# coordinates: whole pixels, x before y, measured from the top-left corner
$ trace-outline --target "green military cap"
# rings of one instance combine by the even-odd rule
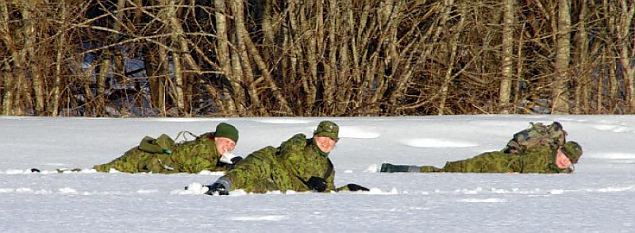
[[[577,163],[583,152],[581,147],[578,143],[571,141],[567,142],[566,142],[563,147],[564,152],[570,160],[573,163]]]
[[[317,128],[314,132],[314,136],[319,136],[328,137],[334,140],[338,140],[339,139],[338,135],[339,131],[339,126],[335,123],[331,121],[323,121],[321,122],[320,122]]]
[[[238,142],[239,136],[238,130],[232,125],[227,123],[222,122],[224,123],[219,123],[216,127],[216,131],[214,132],[214,136],[217,137],[221,137],[228,138],[232,140],[236,143]]]

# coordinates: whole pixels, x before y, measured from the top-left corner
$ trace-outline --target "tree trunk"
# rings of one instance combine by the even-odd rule
[[[168,62],[166,52],[164,48],[159,46],[148,45],[151,46],[144,51],[144,62],[146,73],[148,77],[152,105],[160,111],[160,115],[165,117],[166,115],[166,78],[169,74],[167,67]],[[153,52],[158,50],[158,53]]]
[[[588,49],[589,49],[587,37],[586,23],[587,11],[586,0],[580,0],[581,7],[578,19],[576,38],[576,44],[575,48],[577,49],[576,57],[577,55],[577,71],[575,77],[576,82],[575,91],[575,108],[574,110],[575,114],[581,114],[587,111],[586,107],[584,103],[586,100],[584,93],[589,92],[584,89],[587,89],[589,85],[588,84],[590,70],[588,66]]]
[[[524,61],[523,50],[525,43],[525,33],[526,23],[523,23],[522,28],[519,34],[519,40],[517,48],[516,75],[517,78],[515,82],[514,91],[514,106],[513,113],[518,113],[518,106],[520,106],[521,96],[523,96],[521,93],[521,85],[523,85],[524,80],[523,69],[525,65]]]
[[[515,8],[514,0],[505,0],[504,3],[503,18],[502,49],[502,67],[501,72],[502,76],[499,91],[499,112],[505,114],[509,113],[509,105],[511,98],[511,90],[513,75],[513,48],[514,46]]]
[[[305,46],[304,57],[306,60],[308,71],[301,79],[306,80],[306,85],[307,104],[305,112],[306,115],[311,115],[311,112],[318,107],[316,102],[317,98],[317,85],[318,79],[317,66],[316,39],[317,39],[313,29],[308,21],[306,17],[307,13],[307,4],[300,4],[299,12],[300,24],[296,32],[298,36],[299,42],[302,42],[302,45],[297,44],[296,46]],[[308,37],[303,34],[310,33]]]
[[[107,76],[110,70],[111,62],[111,51],[105,51],[102,55],[102,60],[99,67],[99,72],[97,75],[97,81],[96,104],[92,107],[94,107],[94,111],[96,116],[104,116],[104,109],[106,102]]]
[[[14,97],[14,87],[13,83],[16,76],[12,77],[15,72],[16,71],[11,69],[9,64],[5,61],[3,64],[3,77],[4,81],[2,101],[2,115],[13,115]],[[7,3],[5,0],[0,0],[0,32],[10,32],[8,24],[9,18]],[[15,47],[10,33],[1,33],[2,37],[1,38],[5,45],[5,47],[11,50],[10,55],[15,58],[17,54],[14,49]]]
[[[122,85],[127,82],[127,78],[125,75],[125,71],[124,56],[120,50],[115,50],[113,58],[114,63],[113,70],[113,77],[117,80],[118,84]],[[122,28],[126,26],[121,24],[125,17],[124,10],[126,6],[126,0],[117,0],[117,6],[115,15],[116,21],[113,27],[113,31],[124,33],[126,32],[121,32]],[[119,34],[114,34],[113,42],[119,41],[121,37]]]
[[[603,89],[604,89],[603,85],[604,81],[603,79],[604,75],[599,75],[598,77],[597,75],[596,86],[596,113],[604,113],[603,102],[603,97],[604,93]],[[607,58],[606,59],[606,55],[603,51],[601,59],[604,62],[602,63],[606,62]],[[601,72],[604,73],[606,72]]]
[[[272,91],[274,99],[278,102],[280,109],[280,113],[283,115],[291,115],[292,113],[290,106],[272,77],[269,72],[270,72],[264,60],[256,47],[250,37],[243,19],[244,16],[241,14],[234,14],[236,22],[236,31],[237,35],[248,51],[250,56],[254,61],[256,66],[259,70],[265,83],[267,84],[268,88]],[[243,9],[241,1],[234,1],[233,6],[238,7],[237,10],[241,10]],[[262,106],[257,105],[253,107],[262,108]],[[259,104],[258,102],[253,104]],[[246,62],[249,60],[245,61],[242,62]]]
[[[252,114],[257,115],[262,115],[266,114],[266,110],[264,109],[260,100],[254,77],[254,73],[248,51],[248,44],[250,40],[247,30],[243,28],[245,24],[244,17],[244,8],[243,1],[231,1],[230,6],[234,20],[234,25],[236,29],[235,46],[238,48],[233,52],[237,54],[240,61],[240,66],[244,79],[241,79],[246,86],[251,104]],[[240,83],[236,83],[236,87],[240,88]],[[259,53],[256,49],[255,51],[250,51],[253,53]],[[240,92],[233,92],[236,94],[240,94]],[[268,73],[268,70],[263,71]],[[257,54],[250,54],[253,56]]]
[[[631,63],[635,56],[635,40],[633,34],[635,34],[635,30],[632,25],[633,17],[635,14],[635,1],[631,0],[621,0],[620,21],[617,30],[617,38],[620,55],[620,61],[623,73],[626,97],[626,109],[625,113],[635,113],[635,67]],[[629,48],[631,51],[629,54]]]
[[[35,48],[35,40],[39,37],[36,33],[36,24],[34,16],[34,9],[31,9],[38,3],[33,1],[21,2],[21,10],[23,26],[23,35],[24,41],[22,53],[24,57],[20,60],[23,62],[23,68],[25,71],[29,70],[32,77],[32,82],[35,99],[35,115],[41,115],[45,113],[45,100],[43,76],[41,72],[42,65],[37,63],[38,57]]]
[[[186,77],[184,74],[183,64],[181,60],[181,54],[188,51],[183,51],[177,46],[182,32],[175,30],[180,27],[180,23],[177,14],[177,5],[180,5],[181,1],[179,0],[164,0],[164,5],[168,7],[166,13],[166,17],[169,23],[171,30],[170,36],[172,43],[172,56],[174,68],[175,85],[175,99],[176,105],[180,113],[184,114],[188,117],[189,113],[185,106],[187,102],[184,91],[186,82]]]
[[[320,29],[317,36],[318,40],[321,41],[328,39],[328,48],[322,43],[318,43],[318,48],[319,54],[323,54],[324,49],[328,51],[328,59],[323,59],[324,75],[322,79],[324,92],[323,93],[324,98],[323,111],[326,114],[330,115],[334,112],[336,107],[335,98],[335,91],[337,87],[335,85],[337,77],[337,59],[336,55],[337,49],[336,39],[338,36],[336,32],[338,24],[340,25],[339,21],[340,15],[337,6],[338,0],[329,0],[328,3],[328,15],[327,13],[328,33],[327,38],[324,38],[324,31]],[[320,28],[323,23],[322,1],[318,5],[318,23],[317,27]]]
[[[449,43],[450,49],[449,53],[449,57],[446,64],[447,67],[445,72],[444,79],[440,92],[440,100],[438,108],[438,115],[443,115],[445,111],[446,100],[448,95],[449,89],[449,85],[452,80],[453,76],[452,72],[455,60],[456,52],[458,45],[458,40],[462,30],[465,19],[466,13],[466,8],[465,3],[459,3],[461,17],[459,23],[455,27],[455,31],[454,29],[451,41]],[[446,18],[450,14],[451,7],[449,7],[453,5],[453,0],[445,0],[444,6],[447,6],[446,11],[444,14]]]
[[[49,113],[53,116],[59,116],[59,108],[62,86],[64,82],[62,75],[62,66],[64,55],[66,51],[66,43],[65,38],[66,33],[62,32],[59,36],[56,41],[57,42],[55,48],[56,48],[55,77],[55,79],[51,99],[51,105],[49,105]],[[61,29],[65,30],[66,26],[67,16],[67,6],[65,1],[61,1],[59,6],[60,10],[58,11],[60,20],[62,23]]]
[[[553,82],[552,97],[553,101],[552,106],[552,114],[569,114],[568,94],[567,81],[569,77],[570,45],[570,41],[569,37],[571,20],[569,0],[558,0],[558,16],[557,34],[555,70],[555,74]]]
[[[246,104],[240,83],[241,76],[235,75],[232,71],[232,59],[228,48],[229,42],[228,38],[226,14],[228,11],[224,0],[215,0],[214,3],[215,8],[216,30],[216,51],[217,59],[220,65],[222,74],[229,82],[235,94],[231,94],[228,87],[222,87],[223,95],[223,106],[218,106],[225,110],[225,112],[231,116],[245,115],[244,105]]]

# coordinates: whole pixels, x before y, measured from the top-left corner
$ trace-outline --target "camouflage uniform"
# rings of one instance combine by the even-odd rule
[[[555,163],[557,149],[561,147],[572,163],[576,163],[583,152],[581,148],[576,142],[566,142],[566,134],[559,122],[554,122],[553,124],[546,126],[541,123],[531,123],[531,127],[515,134],[502,151],[487,152],[476,156],[472,158],[453,162],[447,162],[443,168],[438,168],[431,166],[424,166],[394,165],[386,163],[382,165],[380,172],[464,172],[487,173],[506,173],[510,172],[527,173],[569,173],[573,171],[571,168],[559,169]]]
[[[138,146],[129,150],[122,156],[108,163],[94,166],[93,168],[100,172],[107,172],[111,169],[115,169],[122,172],[134,173],[141,172],[164,173],[197,173],[204,170],[215,171],[223,171],[233,166],[219,161],[221,156],[218,152],[214,138],[217,137],[222,137],[230,139],[236,143],[238,139],[238,130],[233,126],[226,123],[219,123],[216,128],[216,131],[204,134],[191,141],[187,141],[177,144],[168,136],[163,134],[156,139],[149,137],[143,138]]]
[[[561,169],[556,166],[555,162],[557,149],[552,147],[543,145],[529,149],[521,153],[515,154],[510,154],[498,151],[484,153],[469,159],[447,162],[443,168],[438,168],[430,166],[423,166],[419,168],[419,172],[455,172],[478,173],[566,173],[570,173],[574,170],[567,168]],[[564,152],[574,164],[582,154],[581,148],[574,142],[567,142],[563,147]]]
[[[317,177],[326,181],[326,189],[323,191],[330,191],[335,190],[334,183],[334,177],[335,173],[331,162],[328,157],[328,153],[322,152],[315,143],[314,138],[307,139],[304,134],[296,134],[276,148],[269,146],[254,152],[238,163],[234,169],[229,171],[222,177],[209,187],[220,184],[229,191],[238,189],[242,189],[247,192],[262,193],[269,191],[279,190],[284,192],[289,190],[300,191],[308,191],[312,190],[309,180],[313,177]],[[318,129],[314,132],[314,136],[324,136],[329,137],[337,141],[337,136],[339,128],[335,123],[328,121],[324,121],[319,124]],[[336,190],[347,190],[349,186],[345,186]]]
[[[141,172],[164,173],[197,173],[203,170],[217,171],[226,169],[224,164],[218,162],[220,156],[217,151],[212,132],[199,136],[196,140],[184,142],[180,144],[164,144],[164,146],[159,147],[157,142],[153,143],[149,137],[144,138],[138,147],[134,147],[128,151],[122,156],[108,163],[94,166],[93,168],[100,172],[107,172],[111,169],[115,169],[122,172],[133,173]],[[167,135],[162,135],[155,141],[171,141]]]
[[[231,190],[238,189],[242,189],[248,192],[262,193],[268,191],[278,190],[283,191],[291,190],[300,191],[309,191],[310,189],[306,183],[312,176],[320,177],[326,179],[327,190],[334,190],[334,171],[331,167],[329,174],[325,174],[331,165],[327,153],[321,152],[312,139],[307,139],[304,134],[297,134],[288,140],[282,143],[280,147],[276,148],[272,147],[266,147],[255,152],[246,157],[243,161],[239,162],[234,169],[226,173],[224,177],[231,182]]]

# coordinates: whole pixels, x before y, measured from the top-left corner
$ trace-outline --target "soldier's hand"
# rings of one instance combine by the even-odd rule
[[[208,185],[208,191],[204,193],[206,194],[209,195],[229,195],[229,193],[227,189],[223,184],[217,183],[213,183],[212,185]]]
[[[232,164],[236,164],[240,161],[244,159],[243,158],[239,156],[237,156],[231,159]]]
[[[325,191],[327,187],[327,183],[326,182],[323,178],[313,176],[307,181],[307,185],[308,185],[310,189],[320,192],[324,192]]]
[[[369,189],[360,185],[355,184],[351,183],[352,184],[348,184],[347,187],[349,191],[370,191]]]

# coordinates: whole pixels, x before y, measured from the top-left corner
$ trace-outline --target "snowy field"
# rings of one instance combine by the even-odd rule
[[[157,136],[164,132],[173,137],[180,131],[187,130],[197,134],[212,130],[218,122],[226,121],[237,126],[241,134],[236,153],[243,155],[267,145],[276,145],[299,131],[309,135],[322,118],[185,118],[119,119],[0,117],[0,232],[316,232],[635,232],[635,116],[488,116],[402,117],[396,118],[329,118],[341,126],[341,140],[330,156],[335,166],[337,187],[354,182],[372,189],[366,193],[287,193],[249,194],[234,192],[227,196],[209,196],[183,190],[184,186],[210,183],[222,174],[216,173],[160,175],[156,174],[95,173],[88,170],[92,165],[108,162],[138,143],[144,135]],[[531,121],[548,123],[559,120],[569,133],[567,140],[579,141],[585,151],[573,174],[549,175],[523,174],[428,174],[406,173],[385,174],[376,172],[380,163],[443,165],[445,161],[467,158],[481,152],[502,149],[513,133],[528,127]],[[57,174],[55,168],[86,168],[81,172]],[[32,167],[40,168],[43,173],[29,173]]]

